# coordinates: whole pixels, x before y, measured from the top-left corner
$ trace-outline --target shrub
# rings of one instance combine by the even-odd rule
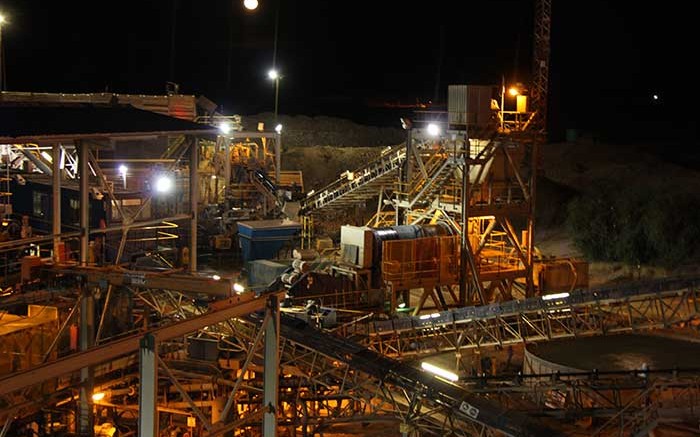
[[[700,240],[700,199],[698,195],[681,187],[666,183],[655,186],[648,184],[631,184],[624,188],[617,187],[612,183],[600,183],[590,189],[586,195],[579,196],[570,202],[567,209],[567,225],[575,244],[588,259],[600,261],[620,261],[632,264],[644,263],[673,267],[694,259],[700,254],[698,247]]]

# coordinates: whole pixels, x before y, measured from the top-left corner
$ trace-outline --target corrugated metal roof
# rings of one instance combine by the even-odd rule
[[[217,129],[211,126],[188,121],[124,105],[57,104],[53,105],[30,103],[0,103],[0,142],[17,142],[56,138],[88,138],[164,134],[181,134],[185,133],[196,134],[217,133]]]

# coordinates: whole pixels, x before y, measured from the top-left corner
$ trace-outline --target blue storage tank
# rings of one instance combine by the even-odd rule
[[[299,236],[301,229],[301,225],[297,222],[286,219],[277,219],[273,220],[243,221],[237,223],[242,256],[244,262],[259,259],[274,259],[285,243],[293,241]]]

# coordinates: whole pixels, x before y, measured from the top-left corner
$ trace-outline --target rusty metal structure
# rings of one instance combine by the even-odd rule
[[[159,96],[2,94],[0,109],[17,121],[0,131],[0,206],[8,238],[0,242],[0,253],[13,256],[12,270],[3,271],[0,292],[0,436],[317,436],[383,434],[408,436],[642,436],[654,430],[690,431],[700,422],[700,368],[644,368],[619,371],[525,372],[483,361],[474,368],[476,357],[523,352],[527,344],[631,332],[696,336],[700,318],[700,277],[682,277],[589,289],[583,261],[538,259],[533,242],[538,146],[545,128],[551,1],[538,1],[532,108],[513,124],[488,101],[472,97],[490,95],[486,87],[467,92],[441,124],[442,133],[406,121],[406,143],[388,149],[372,162],[309,194],[300,204],[303,237],[292,267],[263,288],[247,289],[230,277],[201,269],[198,239],[214,205],[232,209],[258,202],[262,215],[285,213],[279,187],[302,186],[300,175],[280,171],[281,134],[241,131],[238,118],[210,114],[197,119],[192,96]],[[375,214],[365,226],[343,226],[338,258],[312,266],[313,221],[322,221],[325,213],[377,200]],[[9,222],[14,209],[27,199],[46,222]],[[327,308],[343,313],[333,326],[317,322]],[[171,192],[157,182],[156,175],[172,175]],[[24,191],[39,180],[51,193]],[[108,223],[100,223],[94,212],[108,213]],[[42,108],[47,98],[61,113]],[[302,311],[289,303],[312,302]],[[449,363],[439,371],[424,364]],[[149,111],[121,107],[124,102]],[[209,235],[226,236],[225,227]],[[63,208],[76,214],[64,220]],[[97,245],[115,250],[99,252]]]
[[[377,212],[366,226],[381,229],[388,226],[445,224],[455,236],[464,235],[464,240],[441,255],[437,264],[447,264],[447,269],[456,272],[465,272],[466,277],[444,275],[428,285],[410,281],[409,276],[427,278],[420,274],[411,253],[424,253],[447,239],[417,239],[410,241],[385,241],[382,262],[392,270],[383,270],[385,281],[395,302],[396,296],[412,288],[424,288],[423,302],[427,296],[435,296],[435,302],[440,308],[447,295],[455,295],[454,303],[460,305],[476,302],[487,303],[495,300],[509,300],[517,296],[533,296],[535,292],[533,280],[534,250],[531,238],[533,229],[535,188],[533,167],[536,157],[536,145],[493,134],[489,139],[474,139],[466,137],[466,131],[449,131],[440,137],[432,137],[424,130],[412,129],[409,143],[392,148],[367,166],[348,173],[339,180],[316,192],[302,202],[301,213],[313,216],[322,215],[326,209],[339,209],[377,199]]]

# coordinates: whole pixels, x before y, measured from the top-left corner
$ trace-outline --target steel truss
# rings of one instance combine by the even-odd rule
[[[668,328],[684,324],[699,317],[700,280],[696,278],[678,278],[646,282],[625,287],[578,291],[553,296],[559,298],[535,297],[522,300],[472,307],[461,308],[425,315],[401,318],[386,321],[362,322],[345,326],[344,335],[361,336],[365,345],[385,355],[397,357],[426,354],[468,348],[485,347],[582,336],[601,335],[649,329]]]
[[[356,369],[350,361],[341,361],[320,351],[285,337],[281,349],[283,359],[281,372],[297,377],[296,395],[283,415],[282,423],[296,428],[302,426],[302,436],[315,435],[338,424],[350,422],[374,422],[379,421],[399,423],[399,428],[408,435],[448,435],[461,436],[490,435],[488,426],[470,420],[466,417],[455,414],[452,405],[441,405],[434,399],[428,387],[415,386],[411,389]]]
[[[470,390],[493,400],[505,407],[534,416],[552,418],[568,436],[632,436],[647,433],[657,425],[674,420],[697,421],[700,416],[700,369],[675,370],[646,370],[603,372],[584,372],[563,374],[515,375],[469,378],[462,383]]]

